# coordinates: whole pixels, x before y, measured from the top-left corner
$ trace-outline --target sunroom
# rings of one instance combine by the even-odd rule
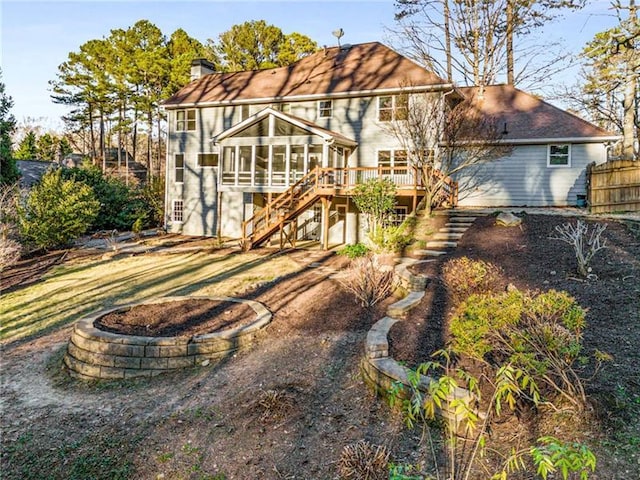
[[[343,168],[348,165],[349,156],[357,146],[356,142],[340,134],[320,127],[306,120],[292,116],[268,107],[232,127],[213,138],[214,145],[218,145],[222,160],[220,182],[222,189],[254,191],[281,191],[292,185],[317,166],[324,167]]]

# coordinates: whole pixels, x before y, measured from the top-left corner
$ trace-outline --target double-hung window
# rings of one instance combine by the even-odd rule
[[[318,102],[318,117],[321,118],[331,118],[333,114],[333,109],[332,100],[324,100]]]
[[[378,98],[378,120],[384,122],[402,120],[406,120],[408,116],[408,95],[404,94],[397,95],[379,96]]]
[[[548,144],[547,167],[571,167],[571,144]]]
[[[175,158],[174,172],[175,174],[175,183],[184,183],[184,154],[176,154],[174,158]]]
[[[187,109],[185,110],[176,110],[176,131],[196,131],[196,109]]]

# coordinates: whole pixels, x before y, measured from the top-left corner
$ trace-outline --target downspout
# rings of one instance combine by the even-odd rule
[[[168,232],[169,205],[168,201],[169,197],[169,167],[170,163],[169,161],[170,149],[169,147],[171,143],[170,141],[171,129],[171,122],[168,118],[167,133],[167,144],[165,156],[166,157],[165,164],[165,182],[164,215],[164,222],[163,227],[165,232]]]

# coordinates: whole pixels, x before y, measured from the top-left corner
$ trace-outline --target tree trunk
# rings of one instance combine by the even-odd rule
[[[451,45],[450,22],[449,0],[444,0],[444,23],[445,43],[447,79],[448,83],[453,81],[452,66]]]
[[[100,111],[99,130],[99,138],[100,146],[99,144],[101,158],[102,162],[102,168],[103,174],[106,170],[106,163],[105,140],[105,134],[104,115],[101,107]]]
[[[97,156],[95,142],[95,136],[93,120],[93,107],[91,103],[89,103],[88,106],[89,119],[90,135],[90,150],[91,160],[94,165],[97,159]]]
[[[507,85],[515,85],[514,64],[513,37],[514,23],[514,7],[513,2],[516,0],[507,0],[506,7],[506,19],[507,23],[506,28],[506,43],[507,65]]]
[[[147,180],[151,179],[153,166],[152,161],[152,145],[153,123],[153,113],[150,108],[147,113],[148,130],[147,143]]]
[[[634,135],[636,128],[637,117],[638,113],[636,108],[637,84],[638,70],[640,67],[640,56],[636,50],[638,42],[631,38],[627,47],[629,56],[627,62],[625,76],[625,96],[623,102],[623,110],[624,114],[623,127],[623,156],[627,159],[632,160],[635,158],[634,143]],[[637,14],[634,0],[630,0],[629,5],[629,23],[631,24],[635,21]]]

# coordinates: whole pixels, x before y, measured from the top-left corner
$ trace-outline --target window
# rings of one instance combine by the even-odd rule
[[[176,110],[176,131],[192,131],[196,130],[196,109],[191,109],[187,110]]]
[[[548,145],[548,158],[547,167],[571,167],[571,148],[570,144],[558,144],[554,145]]]
[[[289,103],[279,103],[277,109],[283,113],[288,114],[292,113],[291,112],[291,104]]]
[[[175,183],[184,183],[184,154],[175,154]]]
[[[172,218],[173,222],[180,223],[184,222],[183,221],[183,211],[184,213],[183,204],[183,200],[174,200],[173,203],[172,214]]]
[[[197,162],[198,167],[218,167],[219,161],[219,153],[208,153],[204,154],[198,154],[198,164]]]
[[[332,117],[332,101],[330,100],[326,100],[324,101],[319,101],[318,104],[318,114],[319,118],[328,118]]]
[[[239,112],[239,121],[243,121],[244,120],[250,116],[250,106],[248,105],[241,105]]]
[[[408,162],[407,155],[405,150],[379,150],[378,153],[378,165],[384,167],[404,167],[408,166]]]
[[[402,93],[401,95],[385,96],[378,97],[378,120],[384,122],[396,120],[406,120],[408,116],[408,95]]]
[[[408,207],[404,206],[395,206],[393,210],[388,217],[385,222],[385,227],[395,226],[399,226],[403,223],[407,216]]]

